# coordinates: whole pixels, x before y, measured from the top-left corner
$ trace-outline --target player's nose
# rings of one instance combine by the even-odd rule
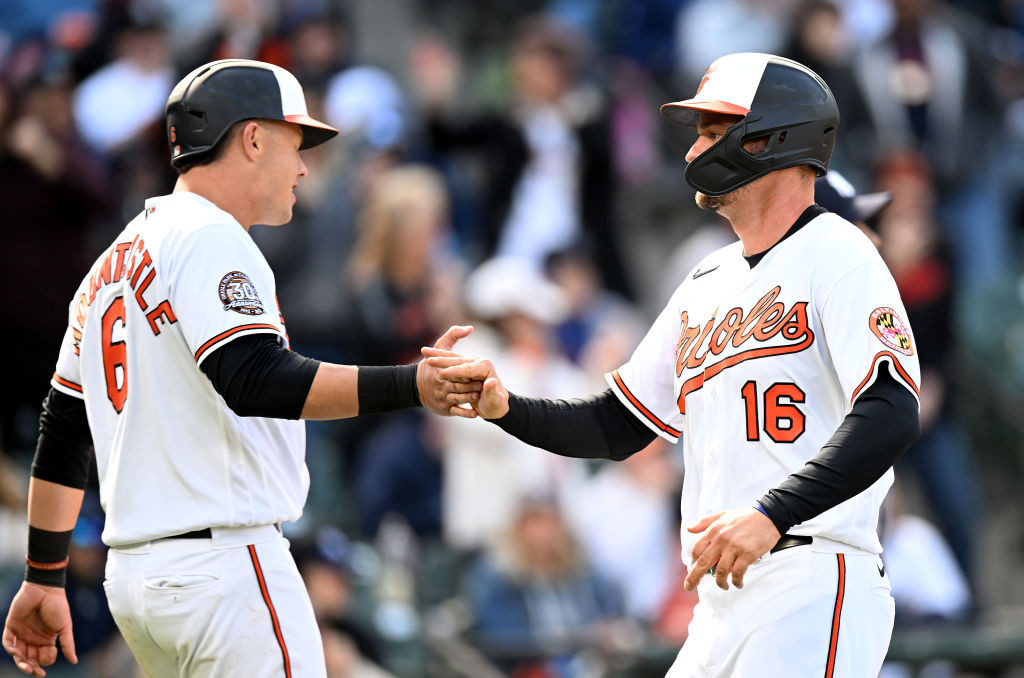
[[[299,164],[298,169],[298,177],[304,177],[308,175],[308,169],[301,156],[301,154],[298,159]]]
[[[686,162],[688,163],[705,151],[710,145],[710,141],[703,136],[699,136],[698,138],[691,146],[685,157]]]

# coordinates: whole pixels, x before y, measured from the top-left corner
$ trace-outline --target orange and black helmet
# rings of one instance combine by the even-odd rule
[[[686,182],[695,189],[710,196],[724,195],[772,171],[800,165],[810,165],[821,177],[827,172],[839,123],[839,112],[834,96],[824,81],[810,69],[792,60],[768,54],[738,53],[720,57],[707,70],[693,98],[664,104],[660,111],[666,119],[681,125],[696,126],[701,110],[741,116],[719,140],[689,164],[685,172]],[[746,141],[766,138],[767,144],[763,151],[754,155],[743,149]]]
[[[266,119],[290,122],[300,125],[304,131],[300,149],[310,148],[330,139],[338,133],[336,129],[308,116],[303,90],[294,75],[282,68],[265,62],[242,59],[227,59],[209,63],[194,70],[177,84],[168,98],[165,115],[166,131],[171,153],[171,165],[177,166],[188,159],[210,151],[235,123],[248,119]]]

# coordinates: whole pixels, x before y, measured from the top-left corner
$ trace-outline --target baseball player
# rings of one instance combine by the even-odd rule
[[[606,376],[610,389],[583,400],[547,401],[508,394],[490,362],[425,348],[428,361],[450,379],[484,381],[482,392],[449,395],[454,407],[469,403],[480,415],[527,442],[563,455],[621,459],[641,449],[657,435],[675,443],[684,437],[685,479],[681,498],[683,558],[690,565],[684,586],[700,595],[686,643],[668,674],[671,678],[773,676],[856,677],[877,676],[891,633],[894,609],[875,531],[880,504],[892,481],[892,463],[918,435],[918,366],[914,340],[896,286],[873,245],[854,225],[814,204],[814,180],[827,171],[839,121],[837,105],[825,82],[801,64],[771,55],[745,53],[724,56],[709,67],[693,98],[664,105],[661,113],[672,122],[695,126],[699,136],[687,154],[686,180],[696,191],[697,204],[727,217],[740,240],[709,255],[683,280],[627,364]]]
[[[321,640],[306,592],[279,526],[300,516],[310,482],[304,458],[304,419],[339,418],[423,404],[444,414],[447,383],[426,363],[399,367],[357,367],[320,363],[289,350],[284,320],[276,300],[274,275],[248,233],[251,224],[283,225],[291,219],[295,188],[307,171],[299,152],[329,140],[337,131],[308,116],[302,89],[292,74],[277,66],[249,60],[223,60],[204,65],[186,76],[171,92],[165,114],[172,163],[180,175],[172,194],[151,199],[97,260],[70,303],[68,326],[41,418],[28,507],[29,533],[26,580],[12,605],[3,633],[3,645],[23,672],[39,676],[56,660],[58,635],[66,658],[76,662],[70,618],[63,588],[69,541],[81,503],[89,465],[88,446],[94,444],[106,525],[102,540],[110,546],[105,584],[110,609],[131,650],[148,676],[324,677],[325,671]],[[469,328],[452,327],[437,343],[449,349]]]

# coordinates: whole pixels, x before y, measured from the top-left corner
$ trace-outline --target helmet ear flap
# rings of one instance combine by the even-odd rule
[[[771,171],[771,159],[760,159],[743,148],[748,120],[745,118],[728,128],[717,142],[688,164],[684,173],[684,177],[688,184],[696,190],[709,196],[721,196],[738,188]]]

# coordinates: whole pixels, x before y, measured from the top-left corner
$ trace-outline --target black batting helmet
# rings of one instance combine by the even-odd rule
[[[721,196],[773,171],[800,165],[810,165],[820,177],[826,173],[834,146],[839,120],[838,108],[832,92],[819,76],[798,62],[773,55],[756,53],[737,53],[719,58],[708,68],[693,99],[663,104],[661,108],[662,116],[677,124],[696,126],[701,110],[743,116],[714,144],[686,166],[685,177],[688,184],[706,195]],[[767,147],[754,156],[743,149],[745,141],[767,138]]]
[[[177,84],[168,98],[165,119],[172,165],[176,167],[188,159],[211,150],[234,123],[248,119],[269,119],[295,123],[303,128],[303,137],[300,149],[310,148],[326,141],[339,133],[333,127],[309,117],[302,89],[296,78],[287,70],[272,64],[247,59],[227,59],[209,63],[194,70]]]

